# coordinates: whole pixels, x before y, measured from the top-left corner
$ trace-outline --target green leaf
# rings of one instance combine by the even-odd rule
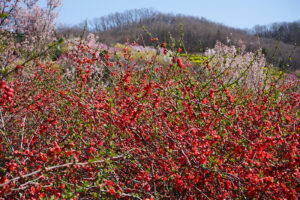
[[[58,44],[60,44],[64,43],[65,39],[64,38],[60,38],[60,41],[59,39]]]
[[[51,200],[55,200],[55,196],[53,194],[50,199]]]
[[[0,16],[0,18],[7,18],[9,15],[6,13],[1,13]]]
[[[39,54],[35,51],[33,51],[31,55],[31,57],[34,57],[38,55]]]
[[[5,74],[6,74],[8,70],[6,69],[8,68],[2,67],[1,73],[4,75]]]
[[[48,45],[50,48],[53,47],[53,43],[50,41]]]

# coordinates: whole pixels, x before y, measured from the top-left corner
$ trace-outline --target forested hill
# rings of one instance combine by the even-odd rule
[[[260,26],[258,25],[253,28],[253,33],[258,35],[258,36],[270,38],[275,39],[279,39],[284,42],[287,43],[300,46],[300,21],[294,21],[296,22],[292,22],[288,23],[287,22],[277,23],[272,23],[274,24]]]
[[[204,51],[205,49],[214,47],[216,41],[221,41],[222,43],[235,45],[248,51],[254,51],[261,48],[266,55],[269,61],[281,68],[286,68],[293,71],[300,68],[300,47],[294,45],[299,39],[299,23],[291,23],[287,26],[283,22],[281,25],[263,26],[257,26],[251,30],[245,30],[229,27],[222,24],[213,22],[206,19],[191,16],[168,14],[164,14],[151,9],[136,9],[119,13],[119,12],[91,20],[86,23],[82,23],[76,26],[70,27],[62,25],[58,26],[57,31],[65,37],[76,37],[82,35],[85,26],[87,29],[85,36],[88,32],[92,32],[99,36],[99,40],[104,43],[108,44],[120,42],[122,43],[129,39],[131,41],[139,37],[139,44],[150,45],[149,37],[142,27],[144,26],[154,37],[158,37],[161,41],[169,43],[171,38],[180,39],[181,24],[183,29],[185,46],[188,52],[193,53]],[[289,27],[288,30],[283,28],[279,27]],[[278,41],[281,32],[281,41]],[[295,28],[296,32],[292,32]],[[292,59],[288,59],[291,55]]]

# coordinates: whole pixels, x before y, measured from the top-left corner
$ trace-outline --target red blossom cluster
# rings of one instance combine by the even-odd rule
[[[215,76],[217,68],[206,63],[202,66],[201,73],[195,74],[184,59],[174,56],[169,65],[163,66],[156,64],[155,56],[140,66],[130,60],[117,60],[108,52],[98,52],[82,42],[66,55],[67,63],[75,73],[66,75],[66,66],[38,60],[31,63],[30,68],[19,68],[24,72],[31,70],[25,77],[18,73],[11,74],[10,81],[2,79],[0,97],[1,101],[0,116],[0,197],[7,199],[78,199],[82,198],[95,199],[252,199],[297,199],[299,195],[299,112],[299,93],[294,87],[298,82],[285,84],[274,81],[255,89],[238,87],[235,81],[224,83],[220,77]],[[102,75],[95,80],[93,73],[98,68],[102,68]],[[130,52],[126,50],[127,54],[130,58]]]

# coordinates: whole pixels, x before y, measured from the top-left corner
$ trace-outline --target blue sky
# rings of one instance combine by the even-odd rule
[[[293,21],[300,20],[300,0],[62,0],[62,6],[60,9],[60,15],[57,22],[69,25],[73,25],[82,22],[86,19],[90,20],[94,18],[110,14],[110,13],[119,12],[136,8],[151,8],[165,13],[182,14],[203,17],[209,20],[237,28],[251,28],[255,25],[259,24],[260,25],[269,24],[275,22],[281,22],[285,21],[289,22]]]

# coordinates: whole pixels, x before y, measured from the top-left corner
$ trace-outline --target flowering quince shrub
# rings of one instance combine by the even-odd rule
[[[195,74],[189,63],[178,57],[176,53],[168,52],[173,56],[170,63],[162,65],[156,61],[155,55],[144,61],[142,67],[131,58],[130,52],[123,53],[119,60],[108,52],[92,48],[83,41],[69,43],[69,50],[64,57],[56,62],[38,59],[30,63],[30,67],[20,69],[8,76],[2,76],[0,92],[0,197],[4,199],[78,199],[82,198],[109,199],[252,199],[297,199],[299,195],[299,113],[299,91],[294,88],[298,84],[297,80],[285,84],[274,79],[257,84],[256,88],[238,87],[236,79],[225,82],[222,76],[218,76],[218,66],[213,61],[204,63],[199,73]]]
[[[263,70],[265,65],[256,55],[233,53],[234,60],[230,60],[231,65],[222,65],[221,59],[229,55],[228,48],[220,44],[219,49],[198,67],[197,72],[188,61],[178,56],[181,49],[168,50],[165,43],[160,44],[157,38],[150,38],[156,48],[142,47],[132,44],[108,47],[98,42],[90,35],[87,40],[67,40],[65,44],[67,52],[55,61],[51,60],[51,55],[25,57],[28,50],[17,55],[14,51],[3,46],[10,46],[1,38],[1,56],[8,51],[18,59],[26,60],[22,64],[9,60],[0,60],[9,63],[9,71],[3,70],[0,78],[0,199],[210,199],[297,199],[299,195],[299,99],[298,78],[286,81],[271,76]],[[50,6],[55,7],[59,1],[48,1]],[[27,48],[24,43],[19,43],[20,49]],[[19,42],[7,36],[14,45]],[[35,1],[29,1],[28,5],[34,6]],[[259,74],[254,75],[254,69],[258,70]],[[20,1],[0,1],[8,3]],[[5,32],[1,23],[1,31]]]

